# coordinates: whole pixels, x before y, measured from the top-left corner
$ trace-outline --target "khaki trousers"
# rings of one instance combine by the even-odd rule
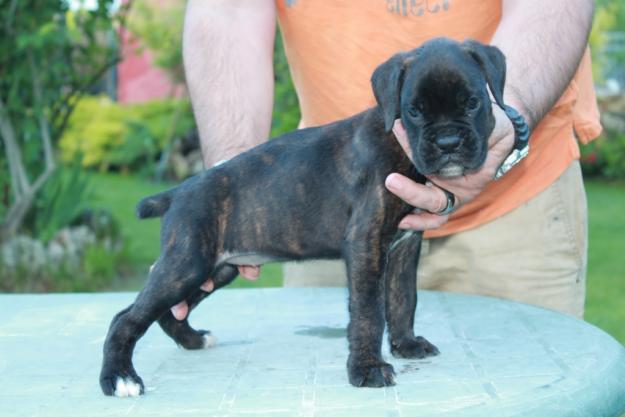
[[[564,173],[548,188],[528,202],[502,217],[474,229],[444,237],[424,240],[417,277],[419,288],[493,296],[532,304],[567,313],[582,318],[584,310],[587,257],[587,206],[579,162],[575,160]],[[289,263],[284,265],[284,286],[342,286],[346,284],[345,269],[342,261],[316,261],[303,263]]]

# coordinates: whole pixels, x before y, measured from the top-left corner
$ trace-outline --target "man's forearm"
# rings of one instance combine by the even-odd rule
[[[207,2],[203,0],[190,0],[187,5],[184,28],[183,51],[186,78],[199,131],[205,166],[209,167],[221,160],[230,158],[266,140],[270,131],[274,81],[272,59],[275,30],[275,8],[273,0],[223,0]]]
[[[531,127],[535,126],[553,106],[569,84],[577,69],[586,47],[594,10],[594,2],[590,0],[504,0],[501,23],[492,40],[492,44],[499,47],[507,57],[506,99],[510,99],[511,104],[518,107],[527,119]]]

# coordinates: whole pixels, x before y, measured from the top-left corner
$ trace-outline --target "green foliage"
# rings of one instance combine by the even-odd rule
[[[8,239],[0,245],[0,291],[26,292],[41,291],[93,291],[111,287],[112,282],[131,269],[126,250],[117,222],[108,211],[93,208],[95,196],[91,179],[80,166],[60,166],[42,188],[24,222],[23,233]]]
[[[0,142],[0,219],[4,218],[9,207],[10,195],[10,177],[4,174],[8,172],[8,162],[6,156],[6,154]]]
[[[116,280],[122,267],[129,268],[127,259],[127,255],[125,251],[112,251],[101,243],[96,243],[86,247],[79,269],[66,267],[60,271],[50,275],[43,280],[39,279],[35,288],[45,288],[45,292],[92,292],[105,290],[111,287],[112,283]],[[33,289],[27,289],[26,291],[33,291]]]
[[[138,50],[149,49],[152,55],[154,64],[165,71],[174,83],[180,83],[184,81],[184,71],[182,62],[182,41],[184,13],[184,4],[182,0],[156,3],[146,0],[134,0],[133,9],[128,22],[128,28],[134,39],[140,46]]]
[[[117,62],[118,50],[109,35],[115,32],[117,20],[111,16],[109,11],[114,0],[100,0],[94,10],[69,11],[69,1],[41,2],[36,6],[24,1],[17,1],[0,9],[2,20],[0,42],[0,91],[16,131],[28,145],[34,145],[41,132],[35,117],[37,113],[44,112],[51,122],[51,135],[54,141],[62,132],[65,118],[70,113],[76,98],[100,78],[105,71]],[[26,152],[32,164],[40,165],[40,152],[36,145]],[[33,68],[42,87],[42,96],[37,100],[33,86]]]
[[[116,64],[120,58],[117,46],[117,38],[127,10],[127,5],[122,5],[114,15],[111,11],[116,0],[96,0],[94,8],[70,11],[70,0],[32,2],[12,0],[3,2],[0,8],[0,111],[1,138],[4,152],[8,154],[7,164],[0,164],[0,177],[12,177],[9,203],[2,202],[9,209],[0,211],[0,238],[4,239],[18,232],[25,215],[43,185],[49,178],[55,166],[53,148],[65,129],[67,121],[80,97],[102,78],[106,71]]]
[[[625,133],[617,132],[605,132],[602,136],[589,144],[582,147],[581,150],[582,154],[581,161],[584,174],[588,176],[597,176],[612,180],[617,179],[625,179]]]
[[[116,264],[119,262],[119,257],[114,253],[111,257],[111,252],[102,245],[93,245],[88,247],[83,258],[83,266],[85,274],[88,277],[89,287],[96,288],[102,288],[108,284],[110,284],[111,278],[116,276],[117,270]],[[81,290],[88,290],[85,284]]]
[[[125,273],[128,264],[127,255],[121,244],[108,238],[98,239],[86,226],[69,229],[64,229],[48,244],[44,244],[40,241],[23,235],[18,235],[4,242],[0,249],[0,291],[20,292],[81,291],[95,291],[109,288],[120,273]]]
[[[277,34],[274,49],[274,68],[275,80],[274,103],[271,132],[270,136],[273,137],[280,135],[297,128],[301,117],[298,100],[293,86],[287,61],[283,45],[283,40],[279,32]]]
[[[59,230],[70,225],[83,212],[87,209],[91,196],[89,188],[89,177],[78,167],[69,167],[65,166],[57,169],[41,190],[34,203],[30,213],[25,222],[25,227],[30,229],[33,235],[45,243],[49,242]]]
[[[156,183],[134,176],[128,176],[110,173],[103,174],[98,173],[91,176],[91,182],[94,193],[94,207],[110,211],[115,218],[119,221],[121,233],[126,244],[129,261],[140,268],[144,268],[153,263],[158,255],[160,243],[159,234],[159,219],[153,219],[139,220],[135,214],[135,207],[139,200],[149,195],[163,191],[174,185],[170,183]]]
[[[607,0],[597,0],[596,5],[593,26],[589,39],[589,43],[591,48],[593,63],[593,73],[596,81],[603,81],[603,70],[610,59],[620,63],[625,63],[625,51],[611,53],[609,57],[606,51],[608,37],[608,33],[614,31],[622,31],[625,26],[625,3],[621,1]]]
[[[113,102],[105,97],[87,97],[81,100],[69,121],[67,129],[59,144],[62,160],[69,161],[78,158],[83,166],[106,171],[112,167],[124,170],[135,170],[153,166],[156,155],[169,145],[168,140],[184,135],[195,126],[188,100],[161,100],[135,104],[122,104]]]

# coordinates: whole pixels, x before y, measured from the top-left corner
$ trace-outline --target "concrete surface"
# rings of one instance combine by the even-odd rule
[[[114,398],[101,395],[98,378],[103,340],[111,317],[133,300],[135,294],[0,295],[0,416],[318,416],[388,416],[483,416],[620,416],[625,410],[625,349],[604,332],[581,321],[535,307],[492,299],[421,291],[416,324],[419,333],[437,345],[442,355],[425,360],[399,360],[391,358],[385,345],[384,354],[397,370],[397,386],[381,389],[355,389],[348,384],[345,367],[347,348],[345,337],[347,295],[344,288],[223,290],[205,301],[190,318],[197,327],[211,329],[219,340],[217,346],[203,351],[185,351],[178,348],[154,325],[138,344],[134,362],[147,387],[147,394],[139,398]]]

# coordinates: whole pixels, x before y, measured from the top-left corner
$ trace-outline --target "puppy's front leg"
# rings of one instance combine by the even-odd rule
[[[354,237],[348,240],[344,249],[344,255],[347,268],[349,292],[349,306],[350,320],[348,328],[349,356],[347,364],[349,380],[352,385],[359,387],[378,387],[394,385],[394,372],[392,366],[384,361],[381,354],[381,346],[384,328],[384,282],[383,278],[384,262],[386,253],[379,237],[371,236],[371,233],[357,233]]]
[[[391,246],[388,257],[385,274],[386,288],[386,300],[385,304],[386,318],[389,328],[389,335],[391,350],[394,357],[411,358],[422,358],[439,354],[438,348],[421,336],[415,337],[414,332],[414,319],[417,302],[416,281],[416,275],[423,232],[402,232],[406,234],[400,236]]]

